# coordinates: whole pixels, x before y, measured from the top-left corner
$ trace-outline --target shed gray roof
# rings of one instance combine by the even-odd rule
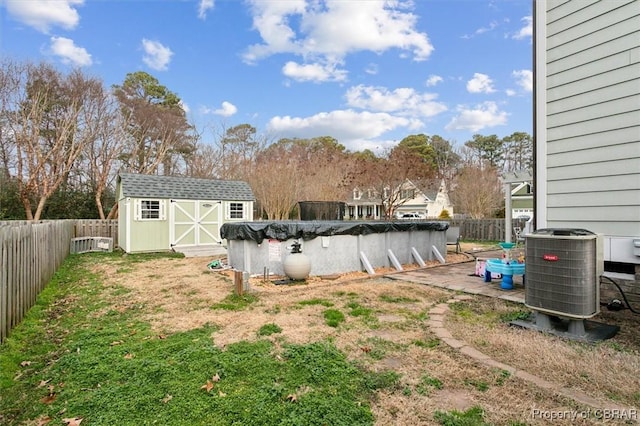
[[[249,185],[243,181],[238,181],[168,176],[149,175],[126,173],[120,173],[119,178],[123,197],[144,198],[203,200],[248,201],[254,201],[255,197]]]

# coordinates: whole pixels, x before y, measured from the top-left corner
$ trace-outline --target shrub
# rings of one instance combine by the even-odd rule
[[[448,210],[447,209],[443,209],[438,217],[440,219],[451,219],[451,216]]]

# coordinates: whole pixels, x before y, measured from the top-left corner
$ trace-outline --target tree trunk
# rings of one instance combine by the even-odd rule
[[[102,191],[100,190],[96,190],[95,197],[95,201],[96,205],[99,215],[100,219],[104,220],[105,218],[103,206],[101,200]]]
[[[108,220],[113,219],[117,219],[118,217],[118,204],[116,201],[116,203],[112,208],[106,218]]]
[[[32,219],[35,220],[40,220],[41,215],[43,211],[45,205],[48,198],[46,197],[41,197],[38,204],[36,211]]]
[[[20,198],[24,207],[25,211],[25,216],[27,220],[33,220],[33,214],[30,201],[28,197],[28,195],[20,194]]]

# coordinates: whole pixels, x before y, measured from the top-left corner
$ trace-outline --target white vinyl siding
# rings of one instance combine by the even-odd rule
[[[536,73],[538,178],[542,180],[538,186],[538,227],[560,227],[583,228],[612,237],[638,238],[640,234],[640,0],[599,1],[593,0],[549,0],[535,2],[537,20],[536,38],[537,48]],[[623,258],[634,261],[627,253]]]

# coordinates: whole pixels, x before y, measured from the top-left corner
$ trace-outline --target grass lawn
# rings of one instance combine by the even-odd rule
[[[100,283],[100,277],[85,266],[106,255],[70,256],[41,295],[37,304],[0,349],[0,424],[63,424],[83,419],[83,424],[102,425],[128,424],[287,425],[350,425],[371,424],[373,420],[368,401],[375,389],[395,386],[398,377],[392,372],[377,373],[364,371],[351,362],[328,341],[302,345],[286,345],[277,351],[270,340],[233,343],[222,350],[214,346],[211,335],[216,326],[204,326],[193,330],[165,335],[155,334],[146,323],[137,318],[141,306],[125,310],[109,310],[108,295]],[[128,263],[135,263],[145,257],[130,256]]]
[[[513,376],[508,371],[481,365],[440,340],[429,328],[429,309],[452,298],[450,291],[384,278],[317,281],[281,287],[269,282],[252,281],[250,293],[234,296],[231,278],[205,268],[209,260],[186,259],[173,255],[125,255],[116,252],[70,255],[20,324],[0,348],[0,424],[5,425],[235,425],[533,425],[532,408],[550,411],[587,409],[550,391]],[[598,346],[568,342],[508,327],[508,320],[526,314],[522,305],[479,297],[453,304],[445,322],[453,335],[499,360],[552,381],[560,377],[563,384],[612,402],[633,405],[640,403],[640,378],[632,373],[640,368],[639,343],[633,328],[625,324],[619,338]],[[615,370],[593,367],[594,363],[615,366]],[[588,419],[585,424],[598,424],[598,419]]]

